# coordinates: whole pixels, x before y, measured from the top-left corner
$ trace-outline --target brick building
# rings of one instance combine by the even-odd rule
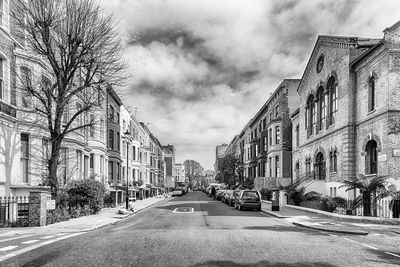
[[[299,86],[300,106],[298,112],[292,115],[293,130],[293,154],[294,178],[303,179],[302,184],[310,191],[314,190],[326,195],[354,198],[354,192],[345,192],[343,188],[339,188],[344,179],[354,177],[360,173],[369,176],[380,175],[387,175],[391,178],[398,179],[400,158],[400,137],[398,128],[400,119],[400,94],[398,89],[400,84],[400,54],[398,49],[400,45],[400,22],[385,30],[383,39],[372,39],[352,37],[319,36],[313,50]]]

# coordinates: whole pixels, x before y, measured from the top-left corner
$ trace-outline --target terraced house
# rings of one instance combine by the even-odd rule
[[[384,35],[382,39],[373,39],[354,37],[319,36],[311,55],[298,89],[300,100],[300,106],[298,112],[293,114],[292,121],[294,126],[293,139],[293,163],[294,167],[293,176],[297,179],[302,179],[302,186],[305,186],[307,191],[316,191],[326,195],[354,198],[354,192],[345,192],[343,188],[339,188],[343,180],[361,174],[368,176],[381,175],[386,175],[398,183],[399,176],[400,148],[399,122],[400,118],[400,63],[399,59],[400,35],[400,22],[384,30]]]

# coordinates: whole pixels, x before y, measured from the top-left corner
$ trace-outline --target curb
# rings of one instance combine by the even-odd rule
[[[331,229],[320,227],[313,226],[297,222],[293,222],[294,225],[302,227],[311,229],[316,230],[327,232],[338,233],[356,235],[368,235],[368,232],[360,231],[341,230]]]
[[[263,209],[260,211],[266,214],[270,215],[274,217],[282,219],[286,218],[290,218],[290,216],[283,216],[271,211],[268,211]]]

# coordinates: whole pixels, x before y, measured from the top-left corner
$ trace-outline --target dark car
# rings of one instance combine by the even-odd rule
[[[261,200],[259,192],[254,190],[242,190],[239,195],[237,199],[237,201],[235,201],[235,208],[238,208],[239,210],[248,209],[256,209],[257,211],[261,211]]]
[[[238,198],[241,191],[242,190],[234,190],[230,196],[229,195],[228,201],[228,205],[230,206],[234,206],[235,203]]]
[[[216,192],[216,200],[221,200],[223,196],[223,194],[224,194],[226,190],[221,190],[223,189],[219,190]]]
[[[226,204],[228,204],[228,200],[230,196],[233,192],[233,190],[226,190],[223,195],[221,201]]]

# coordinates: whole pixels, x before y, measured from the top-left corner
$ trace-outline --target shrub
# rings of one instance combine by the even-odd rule
[[[340,197],[333,197],[326,196],[321,199],[321,210],[330,212],[334,212],[338,208],[345,210],[346,206],[346,201],[344,198]]]
[[[105,194],[105,188],[103,183],[93,180],[89,180],[82,180],[72,181],[69,185],[67,191],[70,197],[70,205],[72,206],[84,208],[86,204],[94,213],[98,213],[102,208]]]
[[[273,192],[265,188],[262,188],[260,191],[261,196],[263,200],[270,200],[271,198],[271,192]]]
[[[65,221],[69,220],[71,217],[67,209],[63,208],[57,208],[54,210],[47,211],[46,222],[46,224],[50,224],[58,222]]]

